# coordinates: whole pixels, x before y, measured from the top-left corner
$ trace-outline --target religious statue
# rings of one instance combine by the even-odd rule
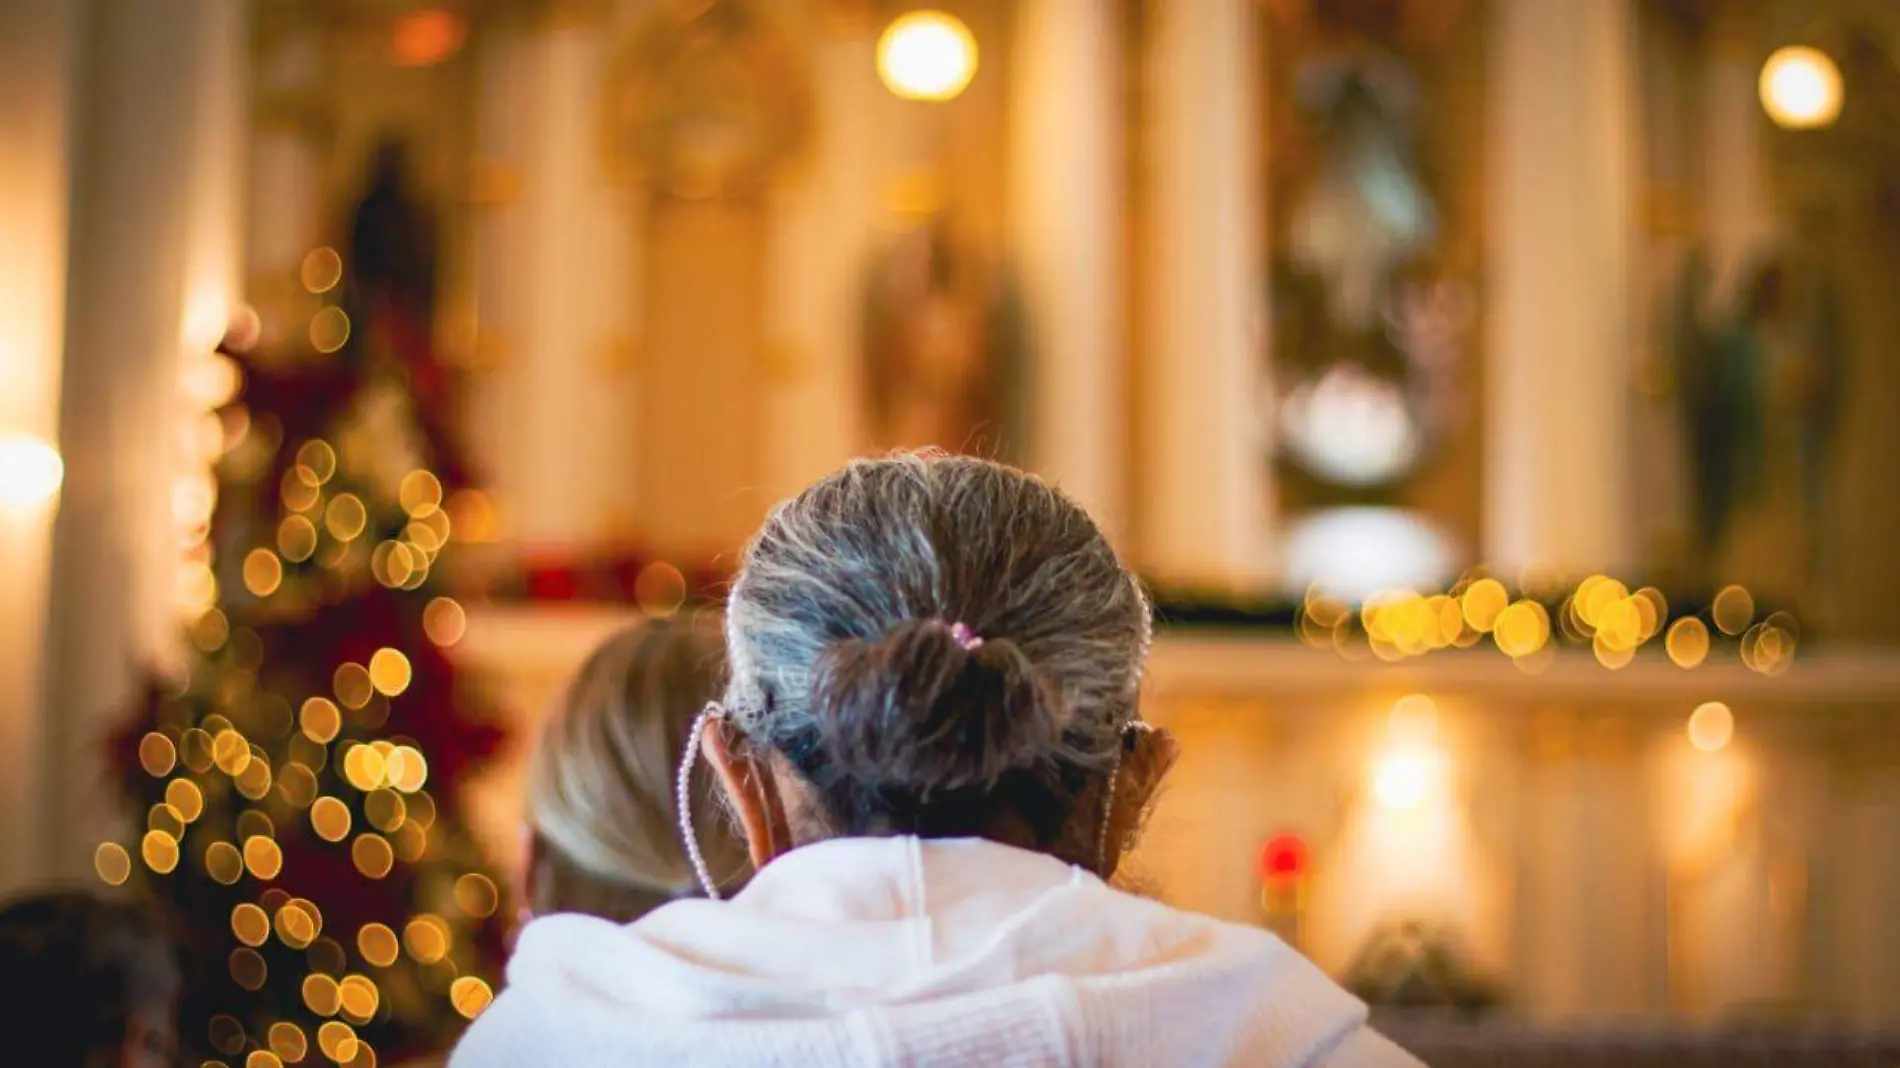
[[[994,455],[1015,445],[1006,401],[1019,398],[1021,390],[1009,388],[1016,347],[1014,322],[1007,290],[985,265],[955,242],[947,219],[941,215],[903,234],[878,258],[871,276],[864,329],[867,389],[873,438],[878,447],[936,447]]]
[[[1824,557],[1831,459],[1843,396],[1844,349],[1838,295],[1832,282],[1820,269],[1796,273],[1783,258],[1769,258],[1755,266],[1736,298],[1719,306],[1710,296],[1712,273],[1706,255],[1699,251],[1689,256],[1678,291],[1672,356],[1690,483],[1691,524],[1697,560],[1758,580],[1760,568],[1793,561],[1800,571],[1784,584],[1793,588],[1811,580]]]

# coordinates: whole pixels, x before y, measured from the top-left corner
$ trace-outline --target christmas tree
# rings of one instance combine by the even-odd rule
[[[434,357],[419,309],[382,288],[348,280],[338,253],[320,248],[304,263],[309,345],[257,355],[234,330],[214,365],[236,388],[203,430],[217,459],[205,490],[206,522],[190,535],[182,587],[201,604],[188,630],[192,661],[184,678],[155,683],[114,751],[137,822],[131,841],[99,845],[96,868],[108,883],[135,881],[177,917],[195,968],[180,1031],[193,1061],[260,1068],[299,1062],[357,1066],[442,1047],[488,1002],[502,941],[499,892],[459,817],[456,785],[499,744],[499,731],[445,654],[465,628],[464,607],[441,588],[455,546],[487,522],[484,499],[470,488],[444,413],[451,376]]]

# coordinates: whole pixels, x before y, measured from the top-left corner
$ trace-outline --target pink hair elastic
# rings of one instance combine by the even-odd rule
[[[950,637],[966,651],[975,651],[984,644],[984,639],[965,623],[959,622],[951,622],[949,626]]]

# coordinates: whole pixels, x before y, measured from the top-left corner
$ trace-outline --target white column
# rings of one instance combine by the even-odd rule
[[[1628,391],[1635,341],[1630,324],[1633,156],[1636,137],[1632,87],[1633,27],[1626,0],[1515,0],[1494,6],[1488,145],[1490,180],[1486,222],[1489,319],[1486,346],[1484,554],[1507,569],[1537,565],[1574,574],[1629,564],[1627,467]]]
[[[296,286],[298,268],[304,256],[323,240],[322,155],[313,130],[306,128],[306,110],[320,98],[326,73],[321,41],[321,27],[312,22],[298,25],[259,57],[254,82],[259,115],[250,142],[250,187],[244,237],[247,275],[270,286]]]
[[[768,198],[766,309],[765,405],[769,443],[761,460],[768,501],[783,498],[843,463],[861,448],[864,438],[859,378],[865,273],[882,206],[878,181],[876,113],[886,95],[875,74],[875,26],[853,22],[812,39],[813,141],[792,183]]]
[[[1017,7],[1011,86],[1010,211],[1013,250],[1028,307],[1033,407],[1028,455],[1033,468],[1060,484],[1114,533],[1125,525],[1126,396],[1124,359],[1123,180],[1121,49],[1116,7],[1107,0],[1026,0]]]
[[[1260,101],[1255,6],[1245,0],[1155,4],[1149,75],[1151,126],[1144,154],[1149,163],[1149,249],[1146,333],[1140,377],[1138,557],[1145,570],[1164,582],[1223,585],[1248,583],[1268,573],[1271,559],[1267,438],[1261,399],[1266,386]]]
[[[82,26],[79,5],[3,0],[0,4],[0,98],[8,101],[0,116],[0,246],[8,251],[0,266],[0,435],[28,435],[47,442],[57,441],[66,280],[69,170],[74,138],[73,99]],[[43,741],[40,682],[55,500],[8,505],[0,494],[0,623],[0,895],[6,895],[41,874],[35,831],[46,814],[38,791]],[[20,474],[0,470],[0,480]]]
[[[602,151],[601,96],[614,33],[595,21],[550,16],[504,30],[481,57],[478,152],[505,190],[496,202],[480,206],[475,226],[477,308],[485,371],[475,401],[481,424],[492,430],[479,460],[495,483],[506,536],[526,547],[568,550],[596,546],[633,518],[635,400],[630,370],[641,305],[632,261],[638,244],[637,198],[612,180]]]
[[[40,873],[71,877],[87,870],[92,847],[116,817],[117,800],[102,765],[102,739],[130,713],[134,672],[164,655],[175,624],[171,585],[177,563],[168,514],[184,405],[180,379],[185,360],[215,343],[232,300],[235,201],[239,182],[246,6],[236,0],[181,0],[163,5],[101,4],[93,7],[73,195],[60,428],[68,475],[57,521],[47,642],[43,749],[37,754]]]

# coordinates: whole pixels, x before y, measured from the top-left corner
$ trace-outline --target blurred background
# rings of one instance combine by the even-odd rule
[[[519,759],[548,701],[594,643],[637,613],[714,611],[737,550],[771,504],[850,457],[921,444],[1003,458],[1053,478],[1091,509],[1158,594],[1164,616],[1145,707],[1186,749],[1139,858],[1144,883],[1170,902],[1274,928],[1373,1002],[1519,1028],[1677,1028],[1768,1021],[1839,1031],[1900,1018],[1900,422],[1900,13],[1890,0],[943,0],[935,10],[881,0],[0,0],[0,888],[65,877],[142,888],[197,918],[217,985],[199,1008],[219,1055],[286,1049],[269,1020],[349,1021],[363,1041],[319,1040],[337,1063],[442,1041],[490,995],[519,847]]]

